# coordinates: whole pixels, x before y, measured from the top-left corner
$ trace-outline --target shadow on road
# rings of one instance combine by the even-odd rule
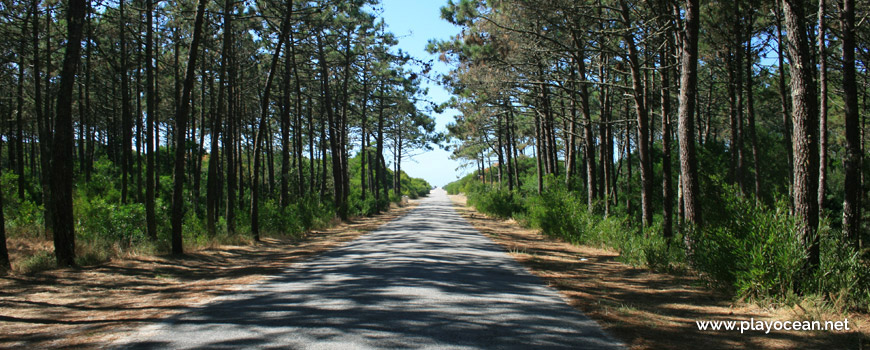
[[[511,259],[496,245],[469,226],[454,210],[444,196],[435,194],[406,216],[344,246],[289,270],[283,275],[168,320],[149,334],[122,347],[132,349],[203,347],[207,348],[270,347],[295,348],[423,348],[427,347],[480,348],[616,348],[616,342],[605,335],[596,324],[564,303],[557,294]]]

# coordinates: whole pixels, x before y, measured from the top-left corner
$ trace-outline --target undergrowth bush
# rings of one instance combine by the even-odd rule
[[[724,220],[713,220],[695,235],[691,259],[696,268],[721,287],[731,290],[739,297],[750,297],[785,296],[794,291],[801,276],[801,268],[806,255],[801,243],[796,239],[797,223],[789,213],[786,203],[781,201],[771,208],[756,204],[754,200],[740,195],[735,187],[722,185],[722,194],[717,197],[722,206]]]
[[[53,252],[42,250],[24,259],[18,264],[17,269],[21,272],[27,274],[35,273],[55,268],[56,266],[56,261]]]
[[[521,212],[523,210],[522,206],[518,200],[521,196],[502,188],[490,188],[485,185],[478,185],[475,190],[469,193],[468,198],[468,204],[474,206],[482,212],[502,218],[509,218],[515,213]]]
[[[702,228],[683,227],[694,243],[689,257],[679,226],[670,241],[662,237],[661,217],[656,215],[651,226],[642,229],[620,207],[607,217],[602,216],[598,204],[589,211],[584,194],[567,190],[563,181],[547,179],[545,189],[540,195],[530,190],[512,192],[473,181],[458,181],[444,187],[450,193],[466,192],[469,205],[486,214],[504,218],[513,217],[522,225],[538,228],[546,235],[558,237],[568,242],[617,250],[620,254],[618,260],[637,266],[645,266],[660,270],[683,271],[690,266],[713,286],[731,293],[735,297],[791,303],[812,299],[826,300],[839,311],[848,308],[870,311],[870,267],[867,262],[868,251],[858,252],[823,218],[818,233],[822,251],[820,266],[811,276],[806,274],[804,267],[806,252],[801,241],[797,239],[798,221],[789,213],[787,201],[781,199],[771,206],[757,203],[754,198],[741,195],[737,188],[713,177],[705,187],[705,212],[711,213]]]

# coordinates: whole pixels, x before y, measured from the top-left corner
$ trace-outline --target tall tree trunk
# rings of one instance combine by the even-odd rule
[[[119,0],[119,30],[120,56],[120,78],[122,102],[122,121],[121,125],[122,141],[122,151],[121,170],[122,174],[121,183],[121,204],[127,204],[129,176],[130,178],[130,166],[132,159],[131,149],[132,139],[132,118],[131,113],[130,98],[128,70],[128,59],[126,41],[126,28],[125,5],[126,0]]]
[[[25,79],[24,68],[26,65],[24,54],[27,42],[26,37],[27,17],[21,26],[20,51],[18,67],[17,102],[16,125],[16,135],[13,144],[15,148],[15,172],[18,177],[18,196],[19,200],[23,200],[25,195],[26,179],[24,172],[24,139],[23,132],[24,126],[23,121],[24,99],[24,85]]]
[[[751,31],[750,31],[745,42],[746,46],[746,80],[746,100],[747,112],[748,134],[750,140],[752,151],[754,173],[753,177],[754,183],[754,192],[757,203],[760,202],[761,194],[761,172],[757,139],[755,116],[754,101],[753,63],[754,59],[752,51]],[[753,23],[751,14],[747,23]]]
[[[380,185],[383,185],[384,191],[384,198],[388,199],[389,197],[386,190],[385,171],[383,164],[383,156],[384,140],[383,133],[385,118],[385,106],[384,83],[382,79],[380,86],[379,107],[376,142],[376,156],[378,157],[376,171],[376,184],[375,197],[377,202],[378,212],[380,212],[381,201],[380,190]]]
[[[632,203],[632,186],[633,182],[632,175],[632,154],[631,145],[632,125],[629,119],[629,108],[627,102],[625,105],[625,115],[624,144],[624,149],[627,168],[626,177],[626,186],[625,190],[626,206],[626,211],[629,217],[634,218]]]
[[[366,190],[367,186],[366,177],[366,163],[368,148],[368,144],[369,138],[367,132],[367,117],[369,97],[368,86],[368,73],[369,57],[367,53],[364,58],[362,71],[363,75],[362,88],[362,100],[363,98],[361,109],[361,139],[360,164],[361,168],[360,173],[361,199],[365,204],[366,198]]]
[[[601,155],[603,167],[603,182],[601,185],[603,188],[603,196],[605,208],[604,217],[609,216],[612,196],[611,189],[614,185],[612,169],[613,159],[613,152],[612,127],[610,119],[610,114],[611,94],[607,84],[607,72],[606,68],[608,60],[605,53],[602,51],[599,58],[599,69],[600,91],[599,95],[601,127]]]
[[[860,245],[861,219],[861,198],[860,167],[862,158],[861,141],[859,134],[859,118],[856,79],[855,56],[855,15],[854,0],[843,0],[840,17],[842,37],[843,75],[845,134],[846,144],[844,164],[845,179],[844,183],[843,226],[846,237],[851,240],[856,247]]]
[[[3,204],[2,191],[0,191],[0,274],[11,269],[11,266],[7,247],[5,227],[5,219],[3,211]],[[0,142],[0,146],[2,146],[2,142]]]
[[[694,117],[697,87],[698,45],[699,19],[699,0],[686,0],[685,15],[685,30],[681,52],[681,69],[679,107],[679,120],[678,133],[679,137],[681,182],[684,204],[684,213],[686,221],[691,224],[698,225],[702,224],[702,215],[700,205],[697,163],[694,135]],[[688,232],[685,236],[685,242],[689,252],[691,253],[695,238]]]
[[[232,16],[234,16],[235,8],[234,0],[225,0],[225,11],[228,7],[230,10],[224,14],[229,17],[229,23],[225,17],[226,26],[224,28],[224,41],[229,42],[226,55],[227,67],[228,84],[226,87],[227,91],[226,108],[226,130],[224,134],[224,152],[226,156],[226,207],[225,218],[227,226],[227,234],[235,234],[236,187],[237,185],[238,162],[237,158],[241,158],[241,154],[236,152],[236,145],[237,141],[236,134],[236,62],[233,46],[233,39]]]
[[[781,113],[783,121],[783,132],[785,144],[785,148],[788,159],[788,169],[794,169],[794,164],[792,150],[792,130],[791,119],[788,106],[788,95],[786,91],[785,65],[784,60],[785,56],[783,47],[787,46],[782,34],[782,27],[781,11],[779,4],[782,0],[777,0],[777,5],[774,10],[777,34],[778,70],[779,74],[778,85],[778,89],[780,97],[781,106]],[[789,175],[788,192],[790,197],[793,195],[794,175],[790,170]]]
[[[53,219],[55,254],[58,266],[75,266],[75,226],[73,214],[73,170],[74,131],[72,123],[72,95],[75,77],[80,57],[83,24],[86,8],[85,0],[69,0],[67,7],[67,42],[61,74],[59,92],[57,98],[57,105],[53,146],[53,153],[57,156],[52,163],[51,179],[52,189],[52,199],[51,203],[54,207]]]
[[[32,62],[32,67],[34,87],[34,107],[39,137],[40,180],[42,187],[42,196],[44,208],[44,227],[47,236],[52,230],[52,226],[54,222],[53,213],[55,207],[51,202],[52,196],[50,191],[51,187],[50,175],[51,161],[51,149],[52,135],[49,117],[45,111],[42,96],[41,61],[39,51],[39,23],[38,8],[39,0],[34,0],[32,4],[32,50],[33,57]]]
[[[295,91],[295,125],[294,136],[298,169],[297,170],[297,191],[300,195],[305,193],[303,166],[302,128],[302,97],[301,80],[296,59],[296,46],[292,29],[289,34],[290,44],[289,43],[291,65],[293,70]],[[313,164],[313,156],[309,161],[309,169]],[[309,125],[309,135],[311,135],[310,124]],[[311,120],[310,114],[307,119]]]
[[[341,121],[335,115],[333,107],[333,103],[331,89],[329,81],[329,72],[324,49],[320,33],[317,38],[317,44],[319,67],[321,75],[321,88],[323,95],[323,103],[326,114],[329,127],[329,136],[328,140],[330,145],[333,181],[334,198],[340,219],[347,220],[347,208],[344,195],[345,191],[342,170],[343,172],[342,159],[343,148],[341,145]]]
[[[281,167],[280,172],[279,203],[282,208],[289,204],[289,187],[288,183],[290,175],[290,153],[291,149],[290,142],[290,108],[290,85],[291,59],[292,53],[289,49],[285,51],[285,58],[282,85],[283,94],[282,99],[280,130],[281,134]],[[294,45],[290,41],[288,47]]]
[[[669,243],[673,233],[672,227],[673,209],[673,202],[671,160],[671,130],[670,125],[671,119],[670,75],[671,73],[669,55],[672,51],[672,44],[668,39],[660,53],[661,99],[662,131],[662,185],[663,211],[662,230],[663,236]]]
[[[535,147],[536,155],[536,172],[537,184],[537,192],[539,195],[543,192],[542,163],[542,158],[544,153],[541,149],[543,143],[542,139],[541,124],[541,119],[536,112],[534,117],[535,123],[535,139],[536,143]]]
[[[648,111],[645,99],[645,93],[641,75],[641,66],[636,49],[632,32],[627,29],[624,39],[628,48],[628,57],[632,80],[633,97],[635,104],[635,110],[637,118],[638,128],[638,137],[637,141],[641,174],[641,189],[642,219],[644,227],[648,227],[652,225],[652,192],[653,178],[649,144],[650,133]],[[630,13],[626,1],[621,1],[622,18],[627,28],[631,28],[631,24]]]
[[[227,67],[228,63],[229,49],[232,42],[231,37],[233,0],[226,0],[224,4],[223,15],[223,39],[221,53],[221,62],[218,77],[219,83],[218,90],[217,113],[213,114],[208,171],[207,176],[206,213],[207,219],[207,230],[210,236],[216,236],[216,222],[218,218],[218,212],[220,193],[220,182],[218,178],[219,171],[218,166],[221,161],[219,144],[222,122],[221,117],[227,113],[227,103],[225,100]]]
[[[575,47],[579,50],[577,55],[573,59],[577,69],[577,73],[581,82],[579,87],[580,93],[580,108],[584,121],[584,156],[586,165],[587,197],[587,210],[592,213],[594,201],[597,197],[597,190],[595,156],[594,143],[594,138],[589,99],[588,84],[586,84],[586,75],[585,52],[582,48],[584,44],[575,32],[571,34],[574,42]]]
[[[205,7],[207,0],[199,0],[195,17],[193,35],[189,51],[188,61],[181,100],[177,107],[175,137],[174,176],[171,210],[171,237],[172,253],[178,255],[183,254],[182,229],[184,214],[184,200],[183,187],[185,176],[184,168],[185,148],[185,139],[188,115],[190,110],[191,93],[195,76],[196,61],[199,51],[199,46],[202,33],[202,27]]]
[[[142,39],[137,35],[136,44],[136,56],[137,60],[136,65],[136,103],[137,107],[135,123],[136,135],[135,147],[136,151],[135,162],[136,160],[136,188],[135,201],[138,203],[144,203],[143,192],[143,174],[144,170],[142,162],[142,154],[144,146],[143,126],[142,89],[142,75],[141,73],[143,64]],[[143,29],[141,24],[142,11],[137,12],[139,25],[137,29],[140,35]],[[81,117],[85,114],[81,112]],[[80,131],[81,127],[82,122],[80,122]]]
[[[253,161],[253,179],[251,185],[251,208],[250,206],[251,228],[252,234],[255,241],[260,241],[259,226],[259,194],[260,159],[262,151],[261,146],[264,137],[264,133],[268,133],[269,129],[267,125],[269,112],[269,103],[271,92],[271,87],[278,65],[281,49],[285,41],[286,36],[290,23],[290,19],[292,11],[292,1],[285,10],[285,15],[282,21],[281,30],[277,44],[271,60],[269,71],[263,92],[261,112],[254,142]]]
[[[819,99],[820,103],[819,110],[819,130],[820,134],[819,143],[819,173],[818,196],[817,200],[819,210],[824,209],[824,203],[826,195],[826,186],[828,142],[827,121],[828,104],[827,97],[828,93],[827,88],[827,61],[825,43],[826,28],[825,19],[825,0],[819,0],[818,13],[818,28],[819,32],[817,37],[819,60],[819,78],[820,94]]]
[[[815,73],[811,58],[804,14],[803,3],[796,0],[783,0],[784,15],[789,43],[788,47],[791,60],[790,66],[792,103],[794,171],[794,208],[800,224],[797,238],[805,245],[808,255],[805,267],[809,272],[817,269],[819,262],[819,241],[816,235],[819,217],[818,196],[819,165],[818,130],[818,112]]]
[[[146,153],[146,196],[145,200],[146,214],[146,232],[149,238],[153,240],[157,239],[156,225],[155,200],[155,152],[154,141],[157,136],[154,129],[155,125],[156,99],[154,88],[155,84],[155,74],[153,62],[154,58],[153,17],[153,1],[147,0],[146,5],[147,28],[146,33],[146,101],[147,107],[146,136],[147,140]]]

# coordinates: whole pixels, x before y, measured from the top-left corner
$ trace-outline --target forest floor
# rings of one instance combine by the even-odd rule
[[[791,307],[765,308],[753,303],[738,302],[705,287],[704,282],[695,276],[655,272],[648,269],[637,268],[617,261],[618,253],[593,247],[572,245],[559,239],[542,235],[539,230],[522,228],[516,221],[491,218],[466,206],[466,197],[450,196],[460,214],[476,228],[502,246],[517,260],[560,292],[567,302],[601,324],[603,328],[633,349],[732,349],[736,348],[781,349],[870,349],[870,315],[849,313],[842,314],[808,305]],[[739,330],[699,330],[696,321],[721,320],[776,322],[780,321],[841,321],[848,318],[851,331],[783,331],[772,330],[767,334],[763,331],[749,330],[741,334]]]
[[[236,290],[282,272],[291,264],[349,241],[403,215],[417,205],[417,200],[407,205],[373,217],[353,219],[330,228],[309,232],[299,239],[283,238],[263,238],[259,244],[243,246],[221,246],[188,253],[181,257],[167,256],[134,256],[115,260],[93,267],[49,270],[29,275],[15,274],[0,276],[0,348],[102,348],[142,326],[202,304],[221,294]],[[14,249],[36,249],[40,246],[51,247],[49,242],[25,245],[18,242],[10,244],[11,253],[18,254]]]

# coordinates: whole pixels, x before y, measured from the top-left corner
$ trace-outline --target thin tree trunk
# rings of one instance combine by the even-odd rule
[[[285,51],[285,57],[282,86],[283,91],[281,113],[281,120],[280,124],[281,130],[281,162],[279,196],[279,203],[282,208],[289,204],[289,187],[288,183],[290,175],[290,170],[291,166],[290,161],[290,107],[290,76],[293,53],[289,49]],[[293,42],[289,42],[288,47],[292,46]]]
[[[146,132],[147,136],[146,157],[146,196],[145,200],[146,212],[146,233],[151,240],[156,240],[157,236],[156,228],[155,197],[155,154],[154,141],[157,136],[154,129],[155,125],[156,99],[154,88],[155,84],[155,73],[153,63],[153,47],[154,43],[153,36],[153,1],[146,0],[146,15],[147,19],[146,42],[146,97],[147,111]]]
[[[826,193],[826,181],[828,157],[827,116],[828,109],[827,72],[827,61],[825,43],[826,28],[825,19],[825,0],[819,0],[818,13],[818,28],[819,32],[817,37],[819,60],[819,84],[820,88],[819,123],[820,136],[819,141],[819,173],[818,196],[817,200],[819,210],[823,210]]]
[[[845,182],[844,180],[843,225],[845,236],[852,241],[855,247],[860,247],[861,217],[861,196],[863,192],[861,188],[860,167],[863,154],[861,149],[862,145],[859,133],[859,118],[856,79],[855,56],[855,9],[853,0],[844,0],[840,14],[840,18],[842,35],[843,75],[845,134],[846,143],[844,159]]]
[[[791,119],[788,106],[788,96],[786,90],[785,68],[783,47],[787,45],[783,37],[781,25],[782,22],[779,3],[781,0],[777,0],[778,5],[773,11],[776,18],[776,26],[778,41],[777,47],[778,57],[778,67],[779,75],[778,84],[778,89],[780,96],[782,120],[783,120],[785,148],[788,159],[788,169],[793,169],[792,137],[791,132],[792,130]],[[789,196],[793,195],[794,174],[789,170],[789,177],[788,190]]]
[[[222,122],[222,117],[227,111],[225,98],[227,78],[226,80],[229,51],[231,43],[232,18],[233,0],[226,0],[224,4],[223,13],[223,39],[221,53],[221,62],[218,77],[219,82],[218,91],[217,112],[212,114],[213,115],[210,145],[209,163],[207,177],[206,212],[207,210],[207,230],[210,236],[216,236],[216,225],[220,194],[220,182],[218,178],[219,171],[218,166],[221,161],[219,144]]]
[[[119,0],[119,27],[120,59],[120,78],[122,102],[122,117],[121,130],[122,134],[121,187],[121,203],[126,204],[127,202],[130,172],[130,166],[132,159],[131,149],[132,141],[132,118],[131,113],[128,68],[128,59],[126,41],[126,28],[125,5],[126,0]]]
[[[195,76],[196,61],[198,55],[205,7],[207,0],[198,0],[197,9],[194,24],[194,29],[189,54],[188,61],[181,100],[177,107],[176,119],[175,142],[174,179],[171,209],[171,237],[172,253],[178,255],[183,254],[182,231],[182,226],[184,215],[184,202],[183,187],[185,175],[184,169],[185,147],[185,139],[188,115],[190,110],[191,93]]]
[[[237,168],[238,158],[241,158],[241,154],[236,152],[236,91],[235,84],[237,79],[235,66],[236,64],[233,47],[233,39],[232,16],[234,16],[235,8],[234,0],[225,0],[225,16],[224,39],[227,51],[223,58],[225,58],[227,63],[227,74],[228,78],[226,106],[226,130],[224,134],[224,152],[226,155],[226,207],[225,218],[227,226],[227,234],[235,234],[236,187],[237,185]]]
[[[637,130],[639,135],[637,141],[641,174],[641,189],[642,219],[644,227],[648,227],[652,225],[652,186],[653,178],[649,144],[648,140],[650,136],[648,110],[645,101],[645,95],[641,75],[641,67],[634,41],[633,35],[627,30],[624,38],[628,51],[629,64],[632,77],[632,87],[638,126]],[[631,22],[629,10],[626,2],[621,0],[622,18],[627,28],[631,28]]]
[[[55,207],[51,202],[52,197],[50,189],[51,145],[52,138],[51,131],[51,127],[48,120],[48,116],[45,112],[42,96],[41,62],[39,51],[39,23],[38,8],[39,0],[34,0],[32,4],[31,22],[33,31],[32,36],[32,52],[33,50],[32,68],[34,83],[34,107],[39,137],[40,179],[42,187],[42,196],[44,208],[44,227],[47,236],[52,230],[52,226],[54,222],[53,213]]]
[[[746,57],[745,61],[746,65],[746,100],[747,112],[748,134],[750,140],[752,151],[754,173],[753,177],[754,183],[754,192],[757,204],[761,200],[761,172],[757,139],[754,102],[753,62],[752,43],[752,34],[750,30],[747,34],[746,45]],[[753,23],[751,13],[746,23]]]
[[[16,124],[16,136],[14,142],[16,155],[15,170],[18,180],[18,196],[19,200],[23,200],[25,195],[26,179],[24,172],[24,141],[23,130],[24,126],[23,121],[24,97],[24,93],[23,89],[25,80],[24,68],[26,65],[24,53],[27,41],[26,36],[27,17],[21,26],[20,52],[18,66],[17,103]]]
[[[536,168],[537,188],[537,192],[539,195],[543,192],[542,163],[543,151],[542,153],[541,147],[543,143],[542,141],[541,122],[541,118],[535,112],[535,139],[536,143],[535,147],[536,155]]]
[[[3,211],[3,204],[2,191],[0,191],[0,274],[11,269],[11,266],[7,247],[5,227],[5,219]],[[0,142],[0,146],[2,146],[2,142]]]
[[[660,52],[661,100],[662,132],[662,185],[663,211],[662,230],[663,236],[669,243],[673,233],[672,225],[673,211],[673,202],[671,160],[671,133],[670,122],[671,108],[670,85],[670,60],[668,59],[672,46],[669,39]]]
[[[376,174],[375,197],[377,202],[378,212],[380,212],[381,201],[380,190],[380,185],[384,185],[384,197],[389,198],[388,194],[386,190],[385,172],[383,157],[383,152],[384,140],[383,136],[384,122],[385,116],[384,114],[385,108],[384,83],[382,79],[380,87],[379,109],[377,127],[376,148],[376,154],[378,158],[378,165],[376,168]]]

